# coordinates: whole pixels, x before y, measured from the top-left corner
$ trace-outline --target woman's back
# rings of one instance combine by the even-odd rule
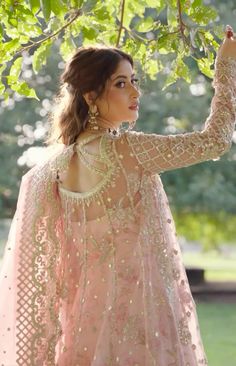
[[[104,135],[94,136],[79,140],[74,146],[74,152],[69,169],[60,175],[59,194],[63,212],[63,231],[65,235],[65,241],[63,245],[60,293],[64,299],[61,303],[62,335],[58,343],[57,361],[59,366],[75,365],[78,361],[81,366],[96,365],[152,365],[172,363],[181,365],[187,362],[192,365],[206,364],[199,334],[195,306],[181,260],[179,247],[175,235],[175,229],[168,202],[158,175],[146,173],[133,152],[128,140],[131,136],[128,132],[118,140],[111,140]],[[87,174],[87,189],[83,191],[83,181],[77,177],[82,172]],[[192,325],[190,315],[194,320]],[[78,183],[72,185],[73,180]],[[94,157],[95,152],[98,162]]]
[[[127,207],[133,208],[139,199],[138,189],[140,184],[141,176],[141,168],[136,159],[128,147],[127,142],[124,136],[120,139],[115,141],[109,139],[103,134],[89,134],[79,137],[74,149],[75,152],[71,160],[67,171],[61,178],[60,190],[65,195],[79,199],[86,204],[86,214],[88,220],[104,215],[108,209],[110,213],[116,208],[120,210]]]

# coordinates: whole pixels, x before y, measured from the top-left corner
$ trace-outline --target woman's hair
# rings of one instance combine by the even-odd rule
[[[50,116],[51,127],[49,132],[49,136],[46,141],[46,144],[51,144],[57,142],[67,145],[74,143],[81,131],[84,131],[88,118],[88,106],[83,96],[86,93],[94,91],[98,98],[103,92],[108,80],[116,70],[120,61],[124,59],[129,61],[133,68],[133,58],[119,49],[107,47],[80,47],[66,64],[64,71],[60,78],[61,85],[59,91],[56,96],[54,102],[54,106]]]

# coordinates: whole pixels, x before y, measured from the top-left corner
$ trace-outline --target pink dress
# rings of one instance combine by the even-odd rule
[[[211,112],[202,131],[168,136],[138,132],[127,132],[118,140],[111,140],[103,134],[92,136],[76,144],[57,146],[48,159],[32,169],[23,177],[16,211],[6,247],[0,279],[1,294],[0,303],[0,366],[187,366],[208,365],[201,338],[195,304],[190,289],[182,259],[173,220],[159,174],[167,170],[184,167],[204,161],[218,158],[230,148],[235,121],[236,73],[236,59],[220,57],[216,61],[216,71],[214,81],[216,92],[211,105]],[[100,183],[90,190],[83,193],[68,191],[63,184],[69,163],[74,154],[78,154],[79,160],[91,173],[91,178],[100,176]],[[92,142],[99,138],[99,154],[92,154],[85,147]]]

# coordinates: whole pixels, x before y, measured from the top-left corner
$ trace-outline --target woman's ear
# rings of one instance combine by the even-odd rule
[[[88,92],[83,95],[83,96],[85,100],[89,107],[90,106],[93,104],[94,104],[96,97],[96,93],[93,91],[89,92]]]

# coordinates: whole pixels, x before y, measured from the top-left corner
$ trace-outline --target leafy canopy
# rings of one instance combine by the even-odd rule
[[[201,0],[105,0],[101,1],[89,0],[2,0],[0,6],[0,95],[7,99],[11,90],[30,98],[37,98],[35,91],[21,76],[23,56],[26,52],[32,56],[32,67],[35,74],[46,64],[53,43],[59,40],[60,44],[60,53],[64,60],[68,58],[73,50],[81,45],[96,44],[110,45],[119,47],[131,54],[141,65],[147,75],[154,79],[159,72],[165,72],[167,76],[163,88],[173,83],[181,77],[189,83],[191,82],[191,72],[188,65],[188,58],[192,58],[196,61],[201,72],[209,77],[213,76],[212,66],[214,59],[214,52],[218,47],[217,39],[222,40],[223,32],[221,25],[216,25],[217,11],[212,7],[204,5]],[[170,68],[166,68],[166,59],[167,55],[171,60]]]

